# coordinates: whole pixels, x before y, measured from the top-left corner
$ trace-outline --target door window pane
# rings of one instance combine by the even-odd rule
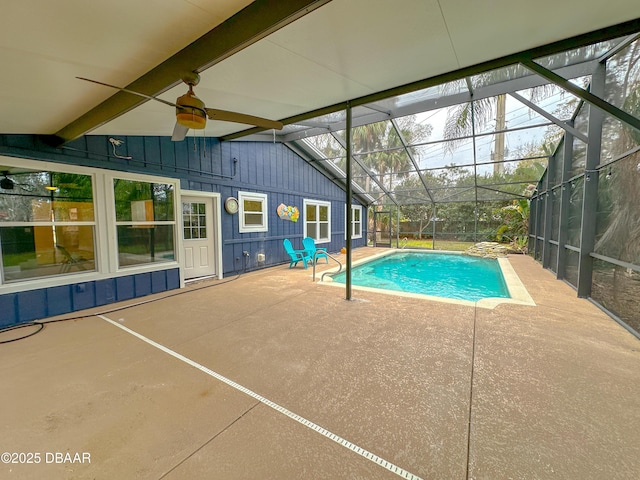
[[[184,238],[185,240],[194,239],[207,239],[206,226],[206,206],[204,203],[192,202],[184,202],[182,207],[183,213],[183,222]]]

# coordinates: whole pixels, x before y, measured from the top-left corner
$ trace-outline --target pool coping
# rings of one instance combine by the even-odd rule
[[[352,283],[352,289],[376,293],[414,298],[468,306],[476,306],[480,308],[493,309],[502,304],[511,304],[537,306],[512,266],[507,257],[498,257],[498,262],[511,298],[503,298],[491,297],[475,301],[464,300],[414,293],[354,285]],[[339,266],[323,272],[319,284],[344,288],[344,283],[334,283],[331,275],[339,272]],[[401,251],[402,250],[388,250],[353,262],[352,266],[355,267]],[[406,252],[430,253],[441,253],[463,255],[463,252],[442,250],[401,249]],[[329,279],[323,279],[326,273]]]

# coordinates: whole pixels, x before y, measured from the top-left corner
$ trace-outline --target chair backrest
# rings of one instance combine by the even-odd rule
[[[315,242],[313,238],[309,237],[306,237],[302,240],[303,248],[312,254],[310,255],[313,256],[313,255],[317,249],[315,245]]]
[[[284,247],[286,252],[291,255],[292,254],[294,254],[294,250],[290,240],[288,239],[284,239],[283,242]]]
[[[56,249],[60,251],[60,252],[65,258],[65,260],[73,260],[73,256],[61,245],[57,244],[55,246]]]

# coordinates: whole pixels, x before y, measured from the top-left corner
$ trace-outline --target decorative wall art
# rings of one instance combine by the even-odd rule
[[[277,208],[277,213],[280,219],[286,220],[294,222],[297,222],[299,217],[299,211],[297,207],[293,206],[288,206],[284,204],[280,204]]]

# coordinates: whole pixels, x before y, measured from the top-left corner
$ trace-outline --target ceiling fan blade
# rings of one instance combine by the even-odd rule
[[[281,130],[284,126],[281,122],[268,119],[240,113],[216,109],[206,108],[206,111],[209,119],[214,120],[224,121],[247,124],[265,128]]]
[[[174,103],[152,96],[124,88],[112,85],[94,80],[82,77],[75,77],[78,79],[89,82],[108,87],[122,91],[152,100],[154,100],[172,107],[178,107]]]
[[[189,128],[177,122],[176,122],[172,136],[171,140],[174,141],[182,141],[186,136],[188,132]]]

